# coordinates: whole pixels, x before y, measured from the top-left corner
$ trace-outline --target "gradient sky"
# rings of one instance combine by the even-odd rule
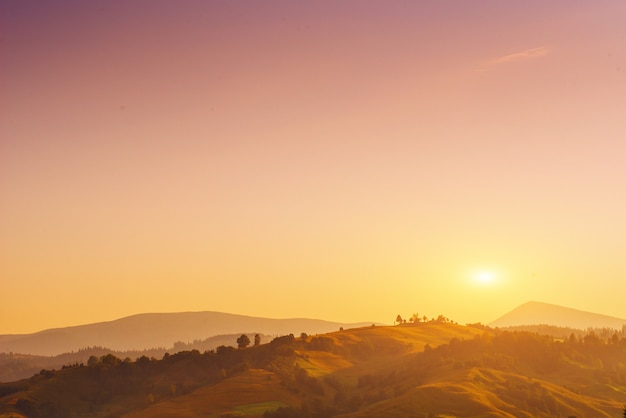
[[[537,300],[626,318],[626,3],[621,0],[579,1],[262,1],[46,1],[3,0],[0,9],[0,333],[27,333],[47,328],[110,320],[137,313],[211,310],[270,317],[311,317],[331,320],[393,322],[397,314],[444,315],[460,323],[489,322],[527,300]],[[473,280],[483,270],[495,275],[492,284]]]

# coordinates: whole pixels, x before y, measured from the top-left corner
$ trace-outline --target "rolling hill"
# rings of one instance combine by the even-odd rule
[[[273,319],[207,311],[205,312],[159,313],[148,313],[131,316],[112,321],[62,328],[50,329],[31,334],[13,335],[0,335],[0,353],[16,353],[51,356],[73,351],[86,347],[101,346],[117,351],[138,350],[172,346],[176,341],[189,342],[217,335],[241,333],[260,333],[270,335],[283,335],[293,333],[298,335],[302,332],[310,334],[325,333],[337,330],[341,327],[347,328],[371,325],[371,323],[350,324],[311,319],[294,318],[290,319]]]
[[[531,301],[523,304],[497,319],[488,325],[492,327],[507,327],[529,325],[549,325],[579,329],[585,330],[589,328],[609,328],[621,330],[626,323],[626,319],[623,319],[595,313],[583,311],[552,304]]]
[[[98,417],[110,415],[136,417],[224,416],[228,414],[256,416],[281,406],[297,408],[312,394],[322,395],[324,403],[333,401],[336,388],[357,386],[361,376],[402,367],[405,356],[421,352],[425,346],[444,344],[452,338],[471,338],[482,333],[481,329],[450,324],[431,323],[420,326],[404,326],[392,327],[370,326],[296,339],[291,336],[278,337],[270,343],[241,350],[226,347],[202,354],[194,350],[166,356],[161,360],[143,358],[131,363],[117,359],[113,356],[103,356],[97,366],[75,366],[56,371],[45,370],[30,379],[0,385],[0,413],[26,412],[26,416],[69,416],[70,410],[77,415]]]
[[[121,360],[107,354],[86,366],[75,365],[58,371],[44,370],[29,379],[0,385],[0,417],[101,417],[116,416],[129,418],[210,417],[320,418],[327,417],[475,417],[620,417],[626,396],[626,339],[604,341],[596,337],[562,340],[527,332],[510,332],[479,326],[465,326],[444,322],[431,321],[424,323],[356,328],[303,338],[283,335],[266,344],[240,349],[223,347],[211,352],[186,351],[156,359]]]

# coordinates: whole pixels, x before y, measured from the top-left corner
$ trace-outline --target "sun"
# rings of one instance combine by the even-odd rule
[[[486,271],[479,271],[481,272],[476,273],[474,277],[475,282],[482,285],[490,285],[494,283],[495,281],[495,276],[492,272]]]

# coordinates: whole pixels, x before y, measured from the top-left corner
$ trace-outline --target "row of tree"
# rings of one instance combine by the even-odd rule
[[[420,317],[418,313],[413,313],[408,320],[404,318],[399,314],[396,317],[394,324],[398,324],[398,325],[410,323],[415,324],[422,322],[431,322],[444,323],[448,323],[453,322],[449,318],[442,316],[444,315],[440,315],[436,318],[432,317],[429,321],[429,318],[425,315]]]

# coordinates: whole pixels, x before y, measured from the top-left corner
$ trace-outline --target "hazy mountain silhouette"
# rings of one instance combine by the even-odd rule
[[[526,325],[537,325],[541,324],[580,329],[595,328],[605,328],[622,329],[622,325],[626,325],[626,319],[618,318],[600,314],[564,307],[557,305],[546,303],[532,301],[523,304],[487,325],[494,327],[504,327]]]
[[[138,314],[112,321],[46,330],[31,334],[9,335],[0,335],[0,352],[13,352],[26,354],[53,355],[73,351],[90,346],[102,346],[118,351],[143,349],[161,347],[170,347],[177,341],[188,342],[217,335],[241,333],[258,333],[272,335],[284,335],[292,333],[298,335],[302,332],[310,334],[324,333],[337,330],[341,327],[350,328],[371,325],[371,322],[350,324],[303,318],[273,319],[207,311],[205,312],[159,313]]]

